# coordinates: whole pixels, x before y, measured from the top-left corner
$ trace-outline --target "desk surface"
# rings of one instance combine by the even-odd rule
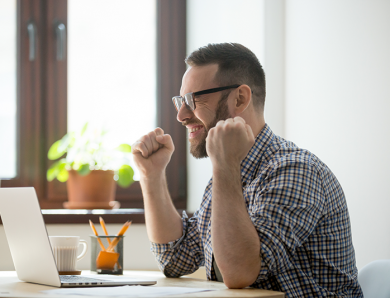
[[[133,271],[125,270],[124,275],[134,278],[156,280],[157,284],[154,286],[163,287],[181,287],[202,288],[213,289],[217,291],[201,292],[183,295],[179,297],[245,297],[280,298],[284,298],[284,293],[271,291],[250,288],[235,290],[227,288],[223,283],[185,277],[179,278],[166,278],[161,272],[151,271]],[[54,287],[45,286],[23,282],[17,278],[16,272],[12,271],[0,271],[0,297],[46,297],[50,298],[51,296],[43,294],[40,292]],[[86,274],[92,274],[88,271],[82,272]],[[177,297],[179,296],[174,295],[168,297]],[[71,296],[65,296],[70,298]]]

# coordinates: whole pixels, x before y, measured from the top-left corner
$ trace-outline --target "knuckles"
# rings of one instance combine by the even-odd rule
[[[154,131],[149,132],[146,136],[147,136],[151,139],[155,138],[156,136],[156,132]]]
[[[139,139],[138,141],[137,141],[131,145],[132,150],[131,150],[132,152],[137,151],[141,150],[140,149],[140,147],[142,143]]]
[[[210,133],[212,129],[214,129],[218,132],[225,132],[231,133],[236,131],[237,132],[245,131],[246,129],[245,123],[239,122],[227,121],[222,122],[217,122],[220,123],[220,124],[209,130]]]
[[[143,136],[137,141],[140,143],[144,143],[148,141],[150,139],[149,134]]]
[[[225,120],[221,120],[217,122],[216,126],[214,128],[218,130],[218,131],[227,130],[236,130],[234,129],[241,130],[245,130],[247,125],[244,119],[238,116],[234,118],[229,118]]]

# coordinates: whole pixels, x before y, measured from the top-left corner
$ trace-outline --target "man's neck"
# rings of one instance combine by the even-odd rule
[[[255,137],[262,131],[265,126],[265,121],[263,113],[256,112],[258,113],[253,112],[252,114],[247,117],[246,122],[251,128],[253,133]]]

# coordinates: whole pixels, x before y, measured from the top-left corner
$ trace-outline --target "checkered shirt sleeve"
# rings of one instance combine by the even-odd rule
[[[318,223],[320,217],[323,212],[325,203],[322,194],[321,182],[320,178],[307,162],[299,161],[300,157],[296,157],[294,161],[290,159],[288,162],[278,162],[273,170],[269,172],[266,177],[261,177],[256,181],[246,190],[249,196],[253,198],[252,205],[249,212],[250,217],[259,235],[261,245],[262,263],[261,270],[257,282],[266,279],[271,275],[277,275],[287,271],[292,265],[296,249],[302,245],[312,233]]]
[[[166,244],[160,244],[151,242],[151,250],[155,256],[161,271],[168,277],[178,277],[195,272],[199,267],[204,265],[204,255],[202,242],[197,228],[198,220],[197,212],[195,212],[193,217],[189,218],[184,210],[182,216],[183,230],[183,234],[181,238]]]

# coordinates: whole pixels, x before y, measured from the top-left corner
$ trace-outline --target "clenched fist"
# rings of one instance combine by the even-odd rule
[[[140,172],[141,176],[146,177],[154,174],[158,175],[162,173],[165,169],[169,162],[173,152],[174,152],[174,145],[171,136],[163,133],[165,132],[160,128],[156,128],[155,130],[150,132],[142,137],[138,140],[132,145],[132,151],[135,163]]]
[[[245,158],[255,141],[255,139],[251,127],[247,124],[243,118],[239,117],[219,121],[214,128],[210,129],[206,141],[206,147],[208,155],[209,156],[214,167],[228,165],[239,165],[241,161]]]

